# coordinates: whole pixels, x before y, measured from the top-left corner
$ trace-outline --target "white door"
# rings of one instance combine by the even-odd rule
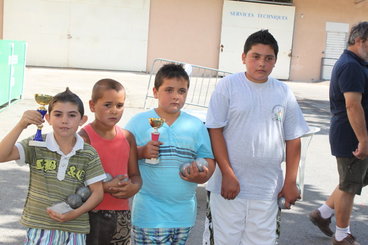
[[[146,70],[149,13],[150,0],[31,0],[4,0],[4,39],[26,40],[28,44],[27,65],[59,67],[142,71]]]
[[[337,60],[343,52],[347,45],[347,41],[349,29],[349,24],[345,23],[327,22],[326,25],[326,47],[324,52],[324,56],[322,59],[322,80],[330,80],[333,67]]]
[[[279,50],[277,62],[271,76],[280,79],[289,79],[290,62],[294,24],[295,8],[294,6],[277,5],[224,0],[221,37],[221,44],[219,62],[219,69],[224,71],[237,72],[244,71],[245,67],[242,63],[241,56],[246,38],[251,34],[262,29],[268,29],[278,42]]]

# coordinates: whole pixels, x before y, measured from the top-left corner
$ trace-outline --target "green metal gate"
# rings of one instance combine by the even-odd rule
[[[12,101],[22,98],[23,89],[24,75],[25,66],[26,50],[26,42],[22,41],[4,40],[0,40],[0,110],[4,109],[7,105],[8,107]]]

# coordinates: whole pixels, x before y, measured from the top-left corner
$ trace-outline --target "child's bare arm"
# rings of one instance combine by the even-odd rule
[[[31,124],[39,125],[43,123],[44,121],[41,115],[38,111],[34,110],[27,110],[29,111],[25,111],[22,117],[18,123],[15,126],[3,139],[0,143],[0,162],[4,162],[12,160],[16,160],[19,159],[19,154],[18,150],[15,146],[15,144],[23,130],[29,126]]]
[[[137,161],[138,161],[137,147],[136,144],[134,136],[128,131],[124,130],[124,134],[130,145],[130,149],[128,165],[128,171],[129,181],[123,181],[118,183],[118,186],[113,187],[109,188],[110,191],[113,196],[117,198],[129,198],[136,194],[139,190],[141,188],[142,182]]]
[[[64,222],[76,219],[77,218],[81,215],[91,210],[97,206],[103,199],[103,191],[102,182],[100,181],[89,185],[90,192],[91,190],[91,194],[90,196],[83,205],[76,209],[75,209],[63,214],[58,213],[48,208],[47,211],[50,217],[55,220],[59,222]]]
[[[221,191],[221,195],[226,199],[231,200],[235,198],[239,194],[240,190],[240,183],[238,179],[235,174],[230,161],[226,142],[224,136],[223,132],[224,128],[209,128],[209,132],[211,140],[213,152],[217,163],[222,175]]]
[[[85,142],[89,144],[90,144],[90,140],[88,135],[86,131],[82,128],[78,133],[83,139],[84,141]]]
[[[297,199],[301,197],[298,189],[296,185],[296,182],[299,164],[300,159],[301,147],[301,141],[299,137],[295,139],[286,141],[286,166],[284,186],[278,196],[284,196],[286,200],[286,207],[291,204],[294,204]]]

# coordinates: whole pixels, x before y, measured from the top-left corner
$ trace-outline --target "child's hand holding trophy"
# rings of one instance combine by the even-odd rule
[[[162,118],[149,118],[149,122],[151,126],[154,129],[152,133],[151,134],[151,140],[154,141],[158,141],[160,133],[158,132],[158,128],[159,128],[163,125],[165,120]],[[146,159],[145,162],[151,164],[157,164],[159,163],[159,159],[157,158],[152,158],[150,159]]]
[[[49,95],[43,94],[35,94],[35,99],[36,101],[40,106],[37,110],[42,116],[43,119],[47,111],[45,107],[45,106],[49,104],[53,97]],[[33,140],[29,142],[30,147],[31,146],[34,146],[45,147],[45,142],[43,141],[42,134],[42,129],[43,125],[42,124],[37,126],[37,131]]]

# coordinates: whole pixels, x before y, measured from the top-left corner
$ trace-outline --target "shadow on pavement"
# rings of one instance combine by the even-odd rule
[[[309,125],[312,126],[319,127],[321,130],[316,134],[321,135],[328,135],[329,131],[330,123],[330,116],[329,101],[321,100],[308,99],[302,98],[303,99],[298,99],[298,102],[306,119],[307,120]]]
[[[0,208],[1,206],[0,213],[1,218],[0,221],[0,230],[2,235],[0,238],[0,244],[22,244],[24,239],[25,230],[23,226],[19,222],[22,212],[26,195],[28,188],[28,183],[29,175],[28,166],[20,167],[13,162],[7,163],[2,163],[0,167]]]

